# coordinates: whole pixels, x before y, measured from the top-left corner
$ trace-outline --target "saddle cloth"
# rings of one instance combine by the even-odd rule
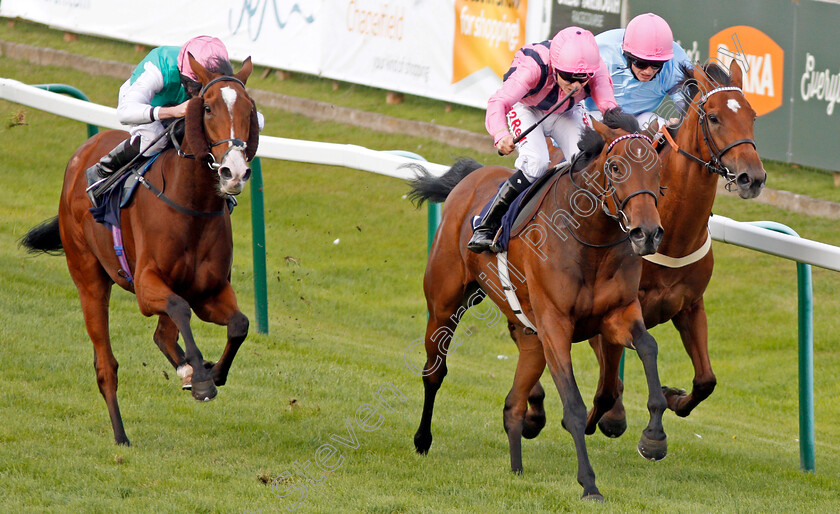
[[[508,249],[510,239],[516,235],[534,216],[548,192],[552,183],[552,177],[566,173],[570,166],[568,162],[564,162],[550,169],[527,188],[512,202],[508,210],[501,220],[501,226],[497,235],[497,243],[503,252]],[[492,197],[482,210],[479,216],[474,217],[472,221],[473,229],[475,229],[488,211],[492,201]]]

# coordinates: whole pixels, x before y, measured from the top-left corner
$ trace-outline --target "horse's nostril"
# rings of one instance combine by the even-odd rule
[[[748,174],[746,173],[742,173],[737,176],[737,183],[739,186],[743,186],[747,187],[751,184],[752,180]]]
[[[251,169],[249,168],[248,167],[243,177],[243,182],[248,181],[251,175]]]
[[[645,239],[645,235],[643,230],[642,229],[637,227],[630,230],[629,235],[630,239],[634,241],[641,241]]]
[[[218,172],[220,176],[223,180],[230,180],[232,176],[232,174],[229,168],[227,167],[220,167]]]
[[[661,227],[657,227],[655,231],[653,236],[653,240],[656,244],[660,243],[664,235],[665,230]]]

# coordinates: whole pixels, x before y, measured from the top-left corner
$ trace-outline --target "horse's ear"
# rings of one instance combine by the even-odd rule
[[[249,136],[246,145],[246,151],[245,153],[246,161],[250,162],[254,157],[257,151],[259,142],[259,121],[255,104],[252,99],[252,109],[250,115],[250,119]]]
[[[203,121],[204,102],[202,97],[197,97],[190,100],[187,105],[187,109],[185,119],[185,142],[193,154],[200,160],[210,153],[209,147],[206,140]]]
[[[244,60],[242,67],[239,72],[234,75],[234,77],[241,81],[243,84],[247,83],[247,79],[248,79],[253,70],[253,67],[250,56]]]
[[[199,82],[203,85],[208,83],[211,79],[210,73],[196,60],[190,52],[188,52],[188,57],[191,69],[195,74]]]
[[[612,130],[606,125],[593,118],[592,117],[591,122],[594,129],[606,142],[610,142],[614,137],[612,134]]]
[[[741,68],[736,59],[732,59],[729,67],[729,71],[731,79],[731,85],[735,87],[742,88],[743,77],[743,73]]]

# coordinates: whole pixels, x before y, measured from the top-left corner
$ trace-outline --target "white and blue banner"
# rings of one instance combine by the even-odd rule
[[[535,41],[547,38],[549,0],[204,0],[200,1],[170,0],[1,0],[0,16],[21,18],[45,24],[60,30],[103,37],[151,46],[180,45],[191,37],[204,34],[218,37],[225,42],[233,59],[239,61],[250,55],[255,64],[273,68],[300,72],[483,108],[488,98],[498,87],[515,51],[530,40],[526,35],[533,32]]]

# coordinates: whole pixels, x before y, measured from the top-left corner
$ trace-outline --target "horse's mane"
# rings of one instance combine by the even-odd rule
[[[578,171],[584,168],[602,153],[605,142],[601,135],[596,132],[593,128],[587,127],[582,134],[581,138],[578,143],[578,147],[581,153],[575,160],[573,172]],[[641,130],[636,117],[629,113],[625,112],[619,107],[615,107],[604,112],[602,123],[613,129],[621,129],[630,133],[639,133]]]
[[[676,86],[677,90],[682,92],[688,103],[701,91],[695,76],[699,68],[687,65],[683,63],[679,65],[684,77]],[[712,60],[699,67],[703,73],[715,84],[719,86],[727,86],[731,85],[731,77],[727,71],[717,63]]]

